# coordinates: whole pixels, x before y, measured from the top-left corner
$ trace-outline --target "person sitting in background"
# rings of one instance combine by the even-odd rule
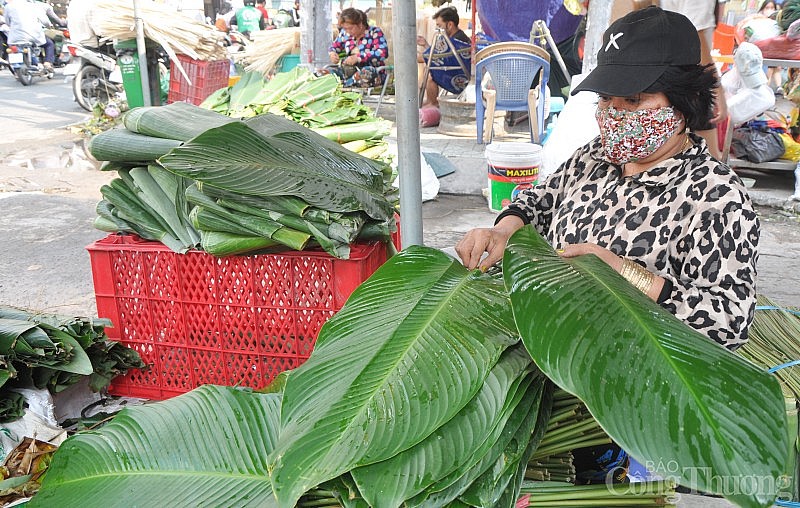
[[[235,13],[232,6],[229,2],[223,0],[220,5],[219,10],[216,15],[215,26],[218,30],[227,33],[230,29],[230,23]]]
[[[39,7],[27,0],[14,0],[7,2],[4,13],[9,28],[8,37],[8,44],[32,44],[45,47],[45,61],[43,65],[47,70],[52,70],[55,58],[53,41],[45,36],[43,26],[50,26],[50,21]]]
[[[756,264],[758,259],[759,221],[747,192],[737,174],[710,154],[705,141],[694,131],[705,126],[713,114],[716,73],[714,66],[701,64],[699,35],[687,17],[655,7],[635,11],[612,23],[603,36],[594,70],[571,92],[592,91],[600,96],[595,114],[601,135],[579,149],[546,180],[521,192],[498,217],[493,228],[471,229],[455,247],[466,268],[487,268],[501,259],[511,234],[530,223],[565,258],[593,253],[647,296],[712,341],[732,350],[746,343],[756,304]]]
[[[776,13],[777,9],[776,3],[771,0],[765,0],[762,4],[758,12],[763,15],[767,17],[772,17],[772,15]]]
[[[270,24],[269,15],[268,11],[265,6],[266,0],[256,0],[256,8],[261,12],[263,21],[264,23],[264,27],[266,27]]]
[[[291,16],[291,26],[298,27],[300,26],[300,13],[299,15],[300,7],[300,0],[295,0],[293,7],[289,12]]]
[[[437,28],[442,29],[447,37],[454,41],[460,41],[468,44],[471,42],[469,37],[459,27],[459,16],[456,8],[452,6],[448,6],[438,10],[432,17],[436,24]],[[425,86],[425,99],[422,106],[427,105],[438,107],[439,86],[435,81],[431,72],[429,72]],[[418,53],[418,62],[423,63],[427,62],[429,52],[433,50],[429,42],[422,36],[417,36],[417,46],[423,49]],[[460,86],[461,90],[467,85],[466,81]],[[468,67],[470,62],[465,62]]]
[[[264,20],[260,11],[254,7],[255,0],[244,0],[244,6],[236,10],[235,14],[230,21],[231,27],[236,26],[236,30],[244,35],[249,37],[251,33],[259,31],[264,29]]]
[[[388,55],[388,44],[381,28],[369,25],[366,14],[361,10],[354,8],[346,8],[339,14],[338,22],[341,30],[328,50],[331,64],[327,69],[338,76],[342,81],[344,86],[352,86],[369,87],[381,85],[385,77],[385,70],[378,68],[385,66]]]

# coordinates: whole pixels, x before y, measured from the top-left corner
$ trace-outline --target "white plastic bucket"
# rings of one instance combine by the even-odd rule
[[[531,187],[537,183],[542,156],[542,147],[538,144],[518,142],[499,142],[488,144],[485,151],[488,165],[488,201],[490,210],[499,211],[513,200],[521,190]]]

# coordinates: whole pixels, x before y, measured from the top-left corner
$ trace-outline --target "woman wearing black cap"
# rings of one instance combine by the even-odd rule
[[[685,16],[653,7],[635,11],[614,22],[605,33],[598,55],[598,65],[573,92],[590,91],[599,93],[596,115],[601,135],[580,149],[543,183],[523,192],[499,215],[494,227],[471,230],[455,248],[467,268],[485,268],[500,260],[511,233],[530,223],[565,257],[594,253],[625,278],[680,319],[723,346],[734,349],[747,341],[747,329],[754,316],[756,267],[759,227],[756,213],[741,181],[731,169],[711,156],[702,138],[691,132],[706,124],[713,113],[713,89],[718,85],[713,66],[700,66],[700,42],[695,28]]]

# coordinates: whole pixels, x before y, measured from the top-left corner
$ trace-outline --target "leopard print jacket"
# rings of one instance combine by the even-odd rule
[[[621,177],[621,168],[603,159],[599,137],[581,148],[553,174],[531,189],[523,190],[498,218],[515,215],[530,223],[556,248],[569,244],[589,242],[597,244],[620,256],[631,258],[667,281],[658,302],[677,317],[721,345],[734,349],[746,342],[748,329],[754,315],[756,300],[756,266],[758,255],[759,221],[743,184],[731,168],[711,157],[702,138],[692,134],[693,146],[644,173],[628,177]]]

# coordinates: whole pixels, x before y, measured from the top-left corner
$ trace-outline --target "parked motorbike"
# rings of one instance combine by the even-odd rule
[[[65,76],[74,76],[73,83],[73,92],[76,102],[84,109],[91,112],[97,103],[108,104],[118,93],[123,91],[122,76],[115,56],[105,53],[101,49],[91,48],[68,42],[67,46],[71,55],[80,59],[67,65],[64,71]]]
[[[44,51],[43,47],[30,44],[10,44],[8,48],[8,61],[11,69],[18,81],[25,86],[32,85],[34,77],[44,77],[51,80],[54,75],[52,68],[49,69],[43,66],[44,58]]]

